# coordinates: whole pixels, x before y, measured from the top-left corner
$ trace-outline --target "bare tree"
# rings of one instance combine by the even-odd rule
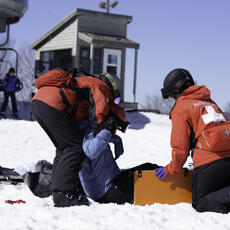
[[[224,111],[230,113],[230,102],[227,102],[226,106],[224,107]]]
[[[170,98],[171,99],[164,99],[159,95],[146,95],[144,100],[143,104],[141,104],[142,109],[151,110],[157,111],[162,114],[169,114],[174,105],[174,100]]]
[[[18,99],[22,101],[29,101],[31,98],[32,85],[34,80],[34,52],[31,48],[29,43],[27,42],[26,42],[20,46],[17,52],[18,54],[18,62],[17,71],[18,69],[17,75],[20,80],[23,84],[23,88],[20,92],[16,94],[17,98]],[[8,51],[1,51],[0,49],[0,79],[3,79],[8,71],[9,68],[12,67],[16,68],[16,56],[14,52]],[[10,47],[13,48],[15,43],[14,41],[10,39],[10,40],[6,47]],[[0,96],[1,100],[3,96],[3,94],[2,93]]]
[[[34,79],[34,52],[30,46],[31,45],[27,42],[26,42],[19,48],[18,52],[19,56],[18,69],[18,77],[21,81],[23,84],[23,88],[18,95],[19,100],[28,101],[32,98],[31,97],[32,86]]]
[[[3,79],[8,71],[10,69],[8,68],[15,67],[15,62],[14,64],[15,60],[13,57],[12,53],[9,51],[4,50],[0,50],[0,79]],[[7,48],[14,47],[15,43],[16,42],[12,39],[10,39],[8,43],[4,46],[0,48]]]
[[[227,102],[227,103],[224,109],[225,114],[227,115],[230,120],[230,102]]]
[[[15,59],[13,57],[12,52],[5,50],[0,50],[0,81],[4,78],[10,67],[15,67]],[[13,39],[10,39],[8,43],[5,45],[0,47],[1,48],[12,48],[14,46],[15,42]],[[3,101],[3,93],[0,93],[0,101]],[[4,40],[1,36],[0,38],[0,43]]]

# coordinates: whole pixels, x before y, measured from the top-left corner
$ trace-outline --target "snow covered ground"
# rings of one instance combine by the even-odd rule
[[[94,230],[155,230],[161,229],[170,230],[182,230],[186,229],[209,230],[213,229],[218,230],[230,229],[230,214],[226,215],[213,213],[196,213],[189,204],[183,203],[175,205],[167,205],[157,204],[146,206],[138,206],[127,204],[123,205],[109,204],[103,205],[92,202],[89,207],[54,208],[51,197],[43,199],[34,196],[24,184],[15,186],[7,185],[0,185],[0,229],[19,230],[45,229],[50,230],[56,229],[61,230],[83,230],[81,229]],[[130,128],[125,134],[121,134],[124,142],[125,153],[118,161],[120,168],[128,168],[146,162],[156,163],[160,165],[166,165],[170,160],[170,132],[171,128],[170,121],[166,115],[159,115],[151,113],[127,113],[128,118],[131,122]],[[1,149],[0,160],[0,165],[4,167],[16,167],[22,164],[26,164],[40,160],[45,159],[52,162],[55,150],[49,139],[44,132],[36,122],[17,120],[7,120],[0,120],[0,145]],[[26,204],[6,204],[4,200],[16,200],[18,199],[26,200]]]

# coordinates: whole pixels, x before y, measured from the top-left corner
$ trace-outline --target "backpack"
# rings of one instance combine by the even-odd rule
[[[65,94],[64,89],[69,89],[74,91],[74,95],[73,93],[72,96],[76,96],[76,88],[74,88],[74,85],[76,85],[76,81],[75,76],[76,72],[73,72],[76,70],[71,71],[67,71],[59,69],[54,69],[47,72],[38,78],[35,83],[38,89],[44,86],[52,86],[60,88],[59,92],[62,98],[63,103],[66,105],[66,111],[70,109],[70,110],[73,115],[76,113],[77,109],[77,103],[73,105],[68,101],[71,101],[67,98],[71,96],[69,96]]]
[[[214,152],[219,152],[230,151],[230,122],[228,121],[218,124],[214,124],[204,129],[202,133],[198,139],[197,143],[197,147],[204,150]]]

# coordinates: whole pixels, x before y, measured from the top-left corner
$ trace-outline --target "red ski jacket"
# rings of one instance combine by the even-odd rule
[[[177,98],[175,105],[170,114],[170,118],[172,123],[171,139],[172,155],[172,160],[165,168],[166,174],[179,174],[188,156],[191,145],[190,137],[193,131],[195,135],[195,139],[193,156],[194,168],[220,159],[230,157],[230,123],[225,115],[210,97],[210,91],[204,86],[191,86],[185,90],[184,93]]]
[[[39,100],[58,110],[63,112],[67,111],[71,115],[75,116],[76,120],[90,119],[94,132],[95,132],[108,115],[110,111],[116,114],[122,121],[126,122],[125,113],[121,107],[114,103],[114,99],[111,91],[107,84],[101,80],[97,78],[89,76],[82,76],[76,79],[72,79],[71,74],[65,76],[64,79],[58,77],[65,72],[61,70],[51,70],[37,79],[35,82],[35,84],[38,90],[32,100]],[[68,106],[64,103],[62,95],[60,94],[60,90],[62,90],[66,99],[71,106]],[[61,81],[65,81],[65,84],[69,86],[67,87],[60,88]],[[75,113],[73,113],[72,108],[75,108]],[[59,79],[61,79],[59,83]]]

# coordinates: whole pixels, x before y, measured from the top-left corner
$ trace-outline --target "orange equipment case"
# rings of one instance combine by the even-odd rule
[[[134,172],[134,204],[139,205],[150,205],[155,203],[168,204],[174,204],[182,202],[192,203],[192,171],[186,170],[188,169],[183,169],[180,175],[169,175],[162,179],[158,179],[155,175],[155,171],[151,170],[139,170]]]

